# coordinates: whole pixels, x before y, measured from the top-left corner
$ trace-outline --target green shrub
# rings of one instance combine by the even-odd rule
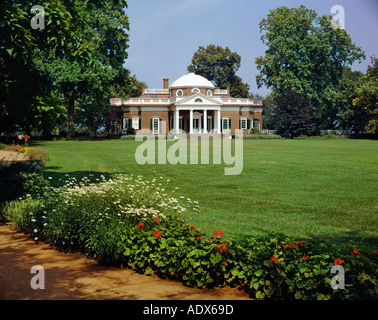
[[[6,144],[0,142],[0,150],[5,149],[8,147]]]
[[[38,160],[46,162],[49,158],[48,152],[45,150],[37,148],[29,149],[25,152],[29,159],[32,160]]]
[[[43,163],[40,161],[8,161],[0,160],[0,203],[8,201],[14,200],[25,195],[24,183],[26,183],[29,178],[25,173],[39,173],[43,167]]]
[[[261,134],[261,131],[257,128],[251,128],[250,131],[251,134]]]
[[[33,220],[32,216],[40,202],[34,199],[27,199],[22,201],[16,200],[8,202],[3,204],[1,210],[1,214],[2,220],[9,222],[13,227],[15,229],[20,232],[23,232],[27,234],[31,234],[33,232],[32,228]]]
[[[128,127],[127,130],[127,135],[135,135],[135,129],[132,127]]]

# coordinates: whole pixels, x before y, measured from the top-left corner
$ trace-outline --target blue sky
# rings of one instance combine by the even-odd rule
[[[351,36],[354,43],[365,51],[367,59],[361,63],[353,65],[351,69],[365,71],[372,55],[378,56],[378,0],[304,0],[300,1],[296,0],[127,0],[128,6],[127,12],[130,22],[130,39],[127,59],[125,65],[140,81],[145,81],[150,88],[162,88],[164,77],[170,78],[170,83],[186,73],[194,52],[201,46],[205,47],[210,44],[214,44],[229,48],[241,56],[241,66],[238,73],[242,80],[250,85],[251,92],[265,95],[270,91],[263,87],[258,89],[256,83],[256,76],[258,72],[254,61],[256,57],[264,55],[266,48],[260,40],[259,23],[270,11],[280,6],[297,7],[302,4],[309,8],[313,9],[320,15],[326,14],[330,16],[332,5],[343,5],[345,14],[345,29]]]

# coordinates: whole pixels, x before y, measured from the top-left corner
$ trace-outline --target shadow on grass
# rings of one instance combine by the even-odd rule
[[[67,181],[71,178],[75,178],[79,182],[83,178],[88,178],[91,182],[95,183],[101,181],[103,176],[107,180],[111,178],[116,174],[129,174],[129,172],[118,172],[113,173],[109,172],[86,171],[63,172],[44,170],[40,173],[42,173],[45,178],[49,180],[50,184],[54,187],[59,187],[63,185],[65,181]],[[50,167],[47,169],[59,169],[59,167]]]
[[[331,247],[341,248],[345,248],[346,245],[350,245],[352,247],[361,250],[373,255],[373,251],[378,248],[378,238],[373,236],[365,236],[362,232],[354,231],[347,231],[341,232],[337,235],[333,234],[325,234],[321,235],[317,234],[309,234],[304,237],[297,236],[293,236],[289,234],[280,232],[273,232],[266,230],[262,228],[259,228],[259,234],[265,234],[256,237],[249,235],[244,235],[236,236],[235,240],[240,243],[244,243],[249,239],[254,238],[263,240],[264,239],[266,240],[274,238],[279,235],[286,236],[296,240],[307,241],[311,240],[316,241],[323,241]]]

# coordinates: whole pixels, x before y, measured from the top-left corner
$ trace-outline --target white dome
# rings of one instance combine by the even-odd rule
[[[188,74],[181,77],[175,81],[171,84],[170,88],[184,88],[188,87],[199,88],[214,88],[214,86],[210,81],[203,77],[195,74],[193,73],[188,73]]]

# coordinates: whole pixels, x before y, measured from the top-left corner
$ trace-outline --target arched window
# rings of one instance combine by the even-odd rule
[[[182,95],[183,97],[183,91],[181,90],[177,90],[176,95],[177,96],[181,97]]]
[[[203,102],[202,99],[198,98],[195,100],[195,103],[202,103]]]
[[[208,96],[212,96],[212,91],[210,90],[208,90],[207,93]]]
[[[196,94],[201,92],[200,91],[198,88],[194,88],[194,90],[193,88],[191,92]]]

